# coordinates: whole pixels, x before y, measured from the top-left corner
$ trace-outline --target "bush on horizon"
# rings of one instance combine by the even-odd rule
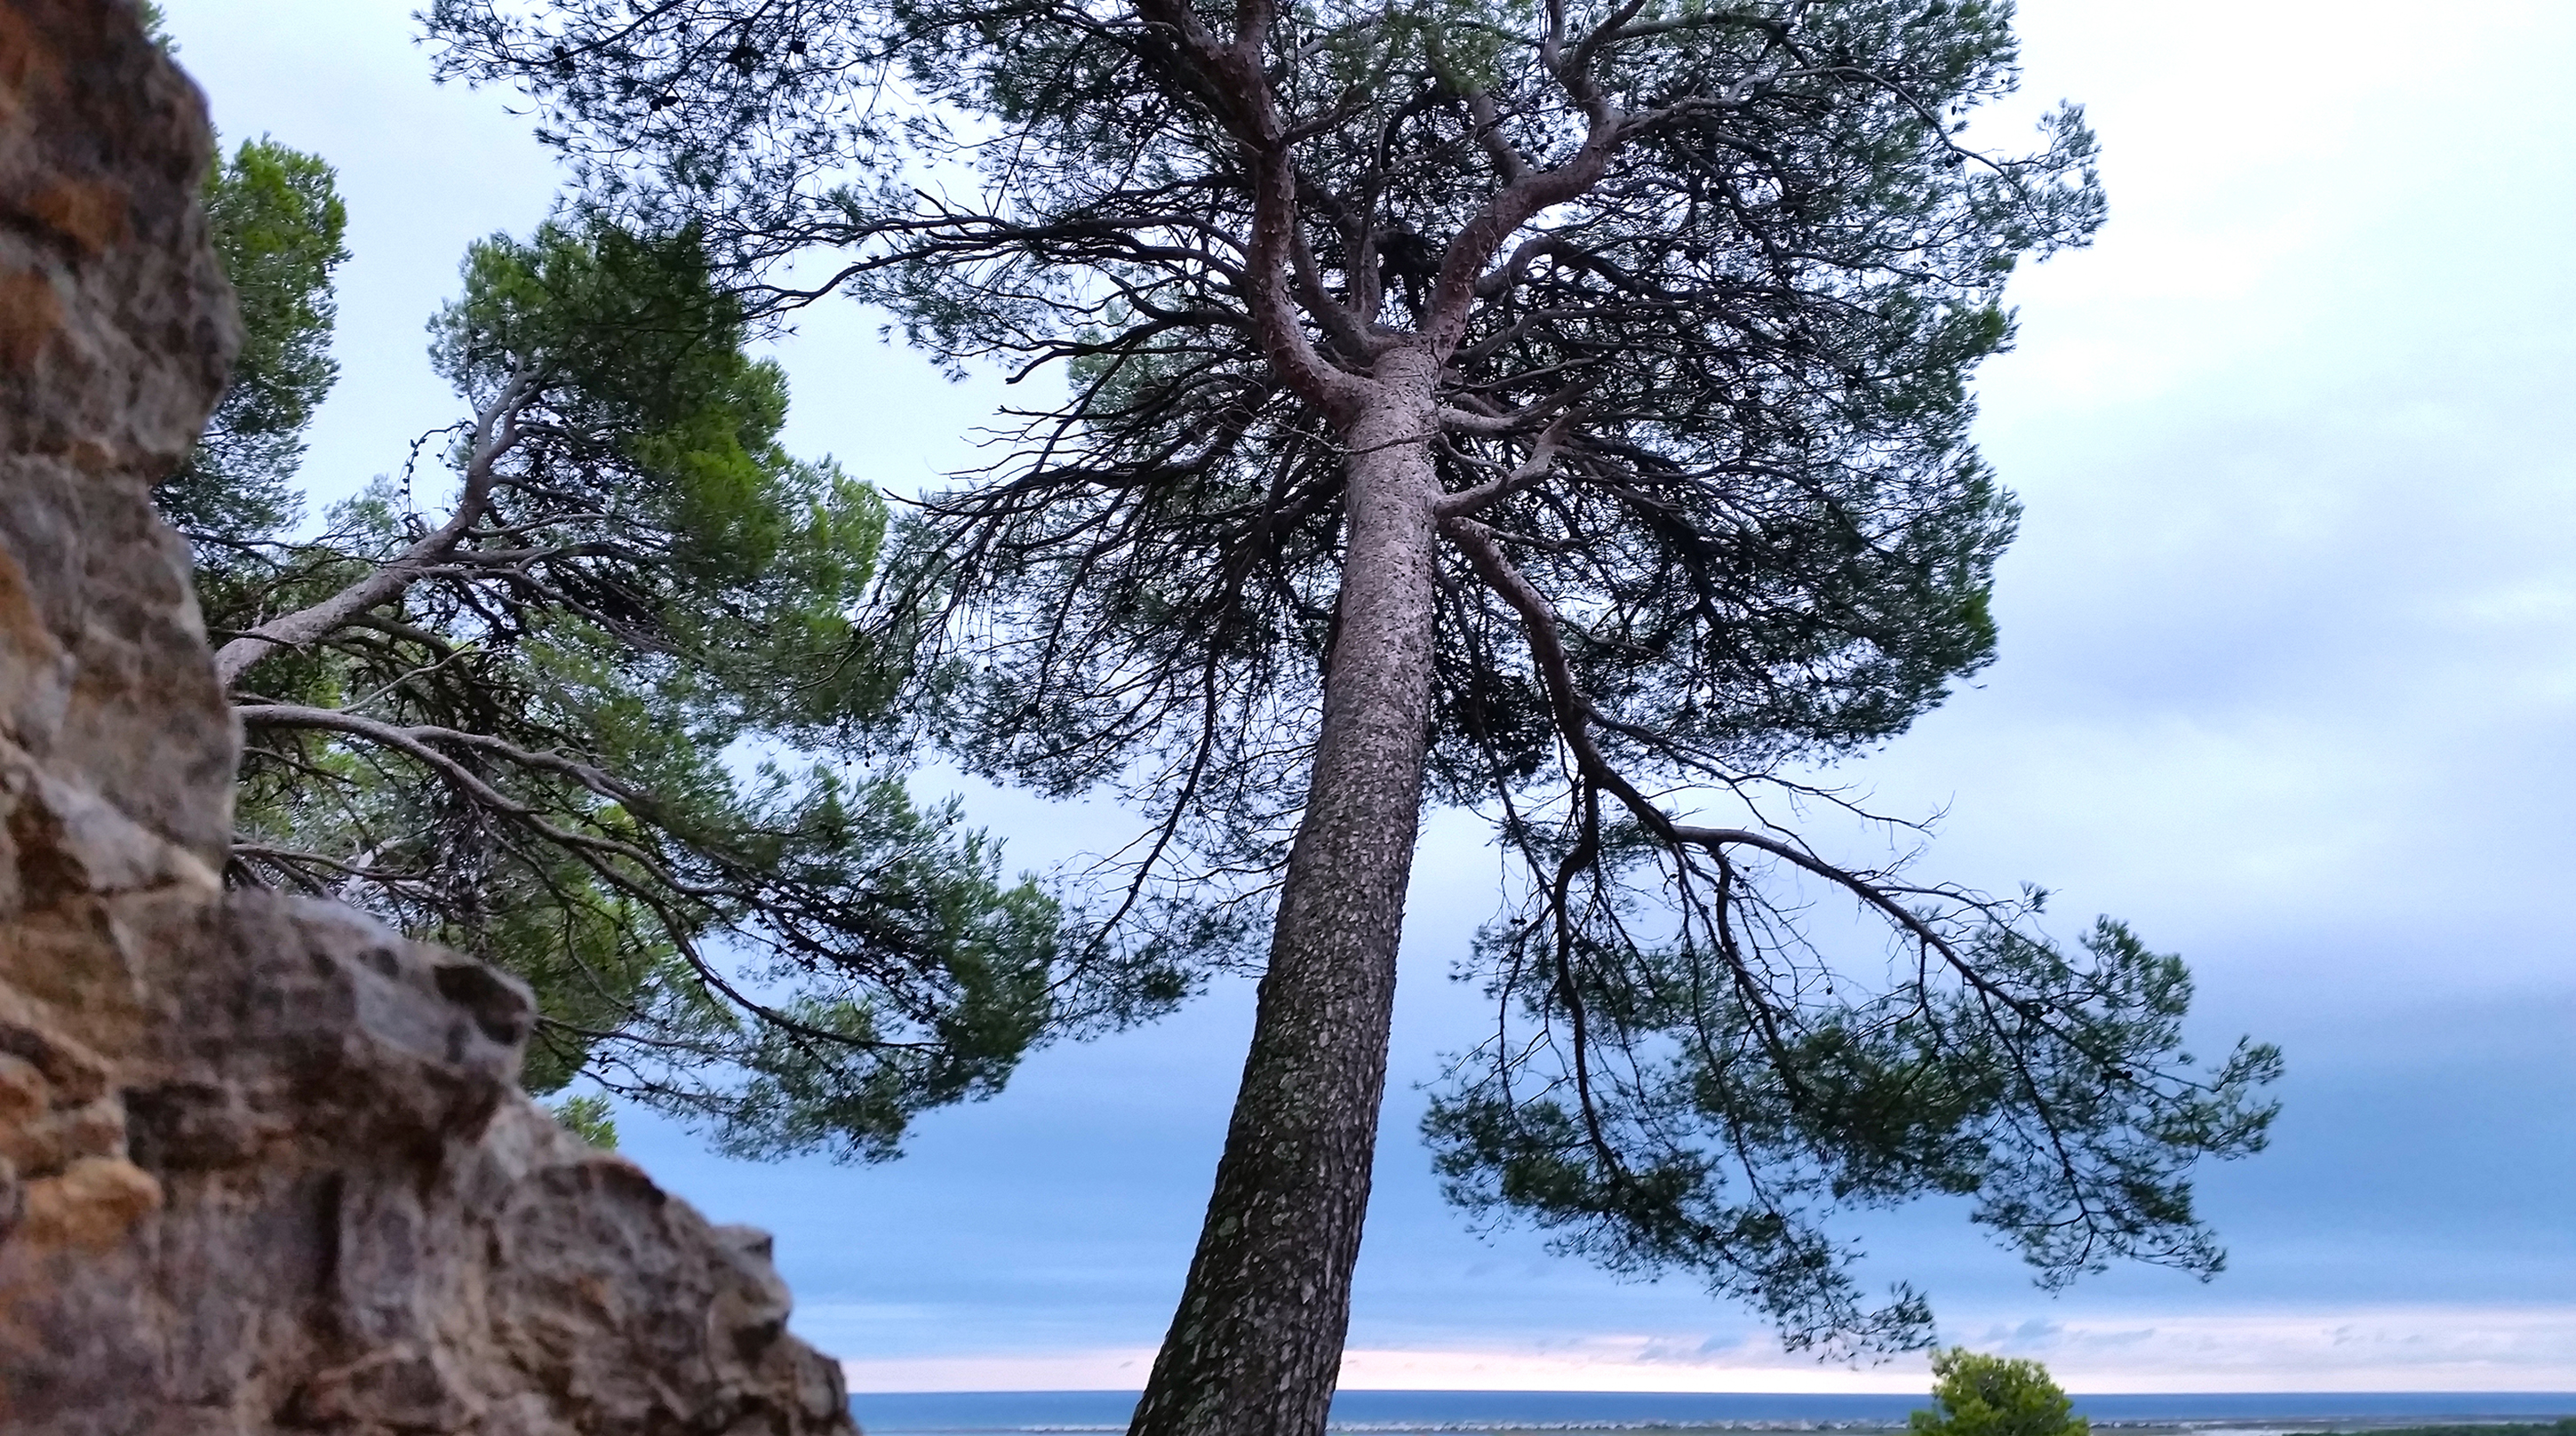
[[[2089,1436],[2089,1422],[2073,1412],[2071,1401],[2038,1361],[1976,1353],[1962,1346],[1935,1352],[1932,1358],[1934,1410],[1917,1410],[1909,1416],[1908,1427],[1917,1436]]]

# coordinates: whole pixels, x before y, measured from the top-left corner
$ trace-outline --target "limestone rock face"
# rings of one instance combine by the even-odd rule
[[[837,1367],[784,1332],[789,1303],[760,1232],[712,1226],[621,1157],[588,1149],[520,1095],[513,1082],[532,1009],[511,979],[333,906],[219,887],[237,739],[189,592],[185,549],[152,515],[149,485],[180,462],[217,394],[237,330],[195,200],[211,145],[198,94],[144,38],[129,0],[0,0],[0,1436],[207,1436],[282,1431],[414,1436],[851,1432]]]

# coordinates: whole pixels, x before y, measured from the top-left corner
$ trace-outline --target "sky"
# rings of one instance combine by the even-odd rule
[[[2576,814],[2576,401],[2576,85],[2576,4],[2474,0],[2439,7],[2360,0],[2024,0],[2029,95],[2084,101],[2101,136],[2112,215],[2098,243],[2018,279],[2019,346],[1982,371],[1979,440],[2027,512],[1997,581],[2002,658],[1905,737],[1835,773],[1895,812],[1945,812],[1923,871],[1991,889],[2043,882],[2066,932],[2106,911],[2192,963],[2203,1049],[2248,1032],[2286,1049],[2285,1109],[2269,1152],[2205,1172],[2198,1198],[2232,1255],[2213,1283],[2132,1268],[2043,1294],[1952,1205],[1924,1203],[1862,1225],[1868,1279],[1921,1285],[1948,1340],[2041,1359],[2075,1391],[2576,1390],[2576,964],[2563,903]],[[626,1151],[714,1218],[772,1228],[805,1336],[844,1359],[856,1390],[1134,1388],[1168,1320],[1197,1228],[1251,1018],[1248,990],[1226,985],[1156,1026],[1034,1055],[1001,1097],[924,1117],[903,1160],[876,1167],[728,1162],[642,1113],[620,1116]],[[1445,814],[1428,823],[1409,905],[1390,1096],[1343,1380],[1345,1387],[1838,1391],[1921,1389],[1920,1357],[1854,1370],[1780,1352],[1756,1319],[1683,1281],[1621,1284],[1517,1231],[1475,1234],[1441,1201],[1413,1129],[1440,1054],[1472,1043],[1482,1004],[1444,976],[1494,902],[1497,867],[1473,823]],[[336,351],[344,373],[315,426],[306,483],[325,500],[399,465],[410,438],[457,416],[424,358],[422,329],[472,238],[540,221],[561,181],[504,94],[434,87],[403,6],[371,0],[165,0],[171,27],[228,140],[266,133],[334,162],[351,215]],[[959,466],[1000,385],[948,382],[851,307],[816,310],[776,348],[796,391],[788,443],[900,491]],[[959,784],[1019,863],[1039,868],[1124,835],[1119,813]]]

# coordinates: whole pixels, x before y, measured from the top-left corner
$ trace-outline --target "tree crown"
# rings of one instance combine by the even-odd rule
[[[2221,1255],[2190,1206],[2189,1164],[2261,1147],[2278,1053],[2247,1043],[2206,1069],[2179,1049],[2184,970],[2110,921],[2063,945],[2038,928],[2039,893],[2009,899],[1825,859],[1778,812],[1838,800],[1808,769],[1897,734],[1992,657],[1991,575],[2018,513],[1971,443],[1970,373],[2012,337],[2000,289],[2020,261],[2087,240],[2103,215],[2090,134],[2072,106],[2051,112],[2026,154],[1970,148],[1964,118],[2019,83],[2009,5],[1973,0],[1523,3],[1069,4],[1051,0],[558,0],[532,9],[438,0],[429,16],[448,73],[527,86],[606,204],[695,217],[756,310],[853,294],[944,364],[999,363],[1032,393],[990,466],[926,500],[898,537],[878,609],[929,671],[964,668],[939,723],[971,765],[1057,794],[1107,786],[1155,820],[1088,926],[1226,961],[1283,868],[1332,668],[1355,469],[1377,445],[1421,445],[1438,482],[1431,793],[1484,811],[1520,872],[1469,966],[1499,1004],[1494,1040],[1462,1061],[1426,1125],[1454,1197],[1531,1220],[1615,1268],[1691,1267],[1830,1351],[1928,1340],[1929,1311],[1908,1287],[1868,1305],[1824,1219],[1837,1207],[1961,1191],[2054,1282],[2122,1255],[2214,1272]],[[1890,936],[1883,954],[1812,940],[1810,909],[1843,897]],[[774,260],[823,252],[835,262],[820,282],[792,282]]]
[[[304,453],[304,434],[339,373],[329,350],[336,318],[331,275],[348,257],[344,242],[346,217],[331,168],[320,159],[265,138],[245,142],[209,174],[203,198],[218,262],[233,286],[243,325],[243,343],[228,384],[195,451],[180,471],[155,489],[164,516],[198,545],[200,562],[226,563],[225,540],[273,536],[296,521],[299,505],[294,482]]]
[[[1914,1411],[1909,1417],[1908,1428],[1919,1436],[2088,1436],[2089,1421],[2073,1413],[2073,1404],[2037,1361],[1984,1354],[1956,1346],[1933,1353],[1935,1409]]]
[[[964,825],[955,803],[917,807],[892,771],[851,768],[883,721],[892,688],[853,636],[887,528],[883,504],[833,464],[796,459],[778,443],[788,392],[778,367],[746,354],[747,319],[689,231],[641,232],[575,214],[522,240],[496,235],[468,251],[460,295],[431,321],[432,360],[469,416],[414,443],[411,463],[296,532],[303,433],[330,383],[331,276],[345,219],[327,164],[266,140],[243,146],[208,189],[218,252],[242,297],[247,339],[239,372],[201,448],[160,497],[198,548],[200,598],[247,731],[231,879],[337,896],[522,975],[538,990],[541,1018],[523,1079],[542,1093],[576,1078],[702,1121],[731,1149],[886,1157],[918,1108],[994,1091],[1028,1044],[1101,1010],[1056,970],[1057,905],[1030,883],[1003,881],[998,845]]]

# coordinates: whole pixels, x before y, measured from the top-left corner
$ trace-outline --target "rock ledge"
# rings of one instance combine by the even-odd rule
[[[190,595],[185,548],[152,515],[149,484],[180,462],[216,396],[238,332],[195,199],[211,153],[202,99],[148,42],[127,0],[0,0],[0,1436],[215,1436],[242,1432],[736,1435],[853,1432],[837,1366],[784,1332],[789,1303],[762,1232],[712,1226],[623,1158],[587,1148],[519,1094],[513,1084],[532,1009],[516,982],[455,954],[407,941],[350,909],[219,887],[237,739]]]

